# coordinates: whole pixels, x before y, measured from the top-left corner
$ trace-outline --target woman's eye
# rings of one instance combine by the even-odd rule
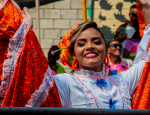
[[[100,40],[96,40],[95,39],[94,44],[99,45],[101,44],[101,41]]]
[[[78,45],[79,46],[81,47],[85,45],[85,42],[79,42]]]

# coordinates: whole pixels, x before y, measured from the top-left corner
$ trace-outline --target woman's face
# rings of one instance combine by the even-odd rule
[[[115,56],[120,57],[121,53],[121,49],[122,45],[117,41],[114,41],[110,43],[108,48],[108,52],[110,55],[111,56]]]
[[[75,42],[74,49],[74,55],[78,62],[79,62],[79,66],[81,70],[82,69],[92,70],[96,72],[97,71],[102,71],[103,67],[103,62],[106,55],[106,48],[104,40],[102,37],[102,36],[96,29],[92,28],[89,28],[85,30],[80,33]]]

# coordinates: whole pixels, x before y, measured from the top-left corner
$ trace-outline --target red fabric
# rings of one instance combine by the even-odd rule
[[[144,33],[145,27],[144,19],[143,16],[142,9],[139,2],[137,0],[137,13],[139,26],[139,30],[141,38],[142,38]]]
[[[56,84],[55,85],[55,80],[53,85],[54,86],[50,89],[49,94],[46,100],[42,105],[41,107],[62,107],[62,106],[59,96]]]
[[[31,94],[36,90],[38,89],[40,85],[43,81],[44,75],[48,67],[47,61],[42,51],[38,41],[31,27],[25,38],[25,43],[20,56],[15,66],[15,70],[10,84],[1,106],[2,107],[24,107],[27,103],[27,101],[31,98]],[[0,46],[0,50],[2,53],[0,56],[1,59],[0,64],[1,64],[0,73],[1,77],[3,77],[2,72],[3,63],[6,58],[8,45],[8,39],[13,36],[22,23],[23,19],[20,12],[13,6],[11,2],[8,1],[1,11],[0,12],[1,15],[0,20],[1,18],[0,24],[1,28],[0,29],[1,32],[0,37],[0,44],[4,45]],[[52,100],[48,99],[47,103],[51,102],[55,102],[53,103],[48,105],[49,107],[53,107],[54,103],[56,102],[55,106],[61,107],[60,100],[56,85],[54,86],[52,92],[50,89],[50,92],[53,96]],[[6,43],[3,41],[6,40]]]
[[[131,107],[133,108],[131,109],[150,109],[150,76],[149,78],[150,74],[150,62],[148,62],[146,63],[141,76],[138,86],[135,93],[134,98],[132,101]],[[140,36],[143,37],[144,29],[145,31],[145,26],[143,18],[142,9],[138,1],[137,3],[137,7],[138,19],[140,30],[139,29],[140,33]],[[150,47],[150,43],[149,41],[148,50]]]

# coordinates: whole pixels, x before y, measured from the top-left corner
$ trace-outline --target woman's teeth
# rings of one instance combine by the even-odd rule
[[[96,56],[96,54],[88,54],[85,56]]]
[[[121,52],[118,50],[116,50],[116,52]]]

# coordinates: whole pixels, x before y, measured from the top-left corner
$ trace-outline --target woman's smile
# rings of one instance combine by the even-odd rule
[[[90,52],[86,53],[84,57],[87,58],[93,58],[98,57],[98,54],[95,52]]]

